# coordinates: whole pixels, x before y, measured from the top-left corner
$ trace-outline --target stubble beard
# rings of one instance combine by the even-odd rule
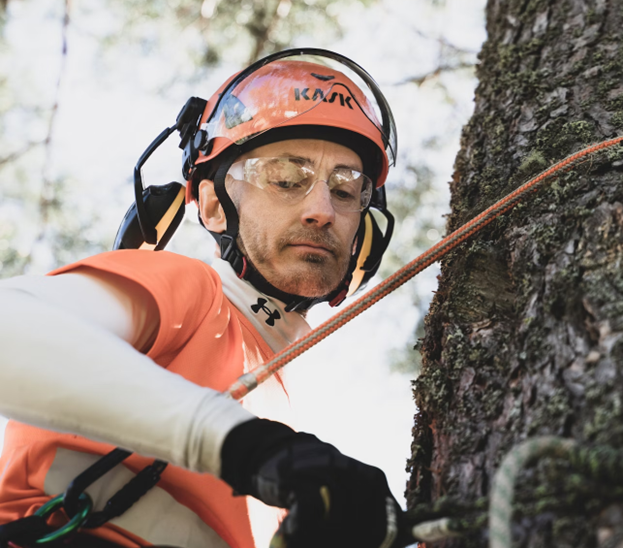
[[[260,235],[259,227],[245,223],[247,230],[243,230],[241,222],[240,232],[237,239],[238,247],[247,259],[253,266],[270,284],[287,293],[307,297],[320,297],[328,294],[336,288],[346,274],[350,260],[348,254],[343,251],[333,236],[326,232],[321,232],[302,229],[297,231],[292,231],[278,240],[273,249]],[[307,253],[300,256],[299,260],[291,262],[287,272],[272,268],[271,261],[276,255],[286,252],[289,245],[298,240],[310,241],[328,248],[332,250],[332,256],[327,256],[315,253]]]

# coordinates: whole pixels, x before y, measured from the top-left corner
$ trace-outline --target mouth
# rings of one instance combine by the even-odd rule
[[[310,241],[295,241],[297,242],[292,242],[288,245],[296,250],[301,251],[305,253],[314,253],[334,256],[335,254],[333,249],[325,245]]]

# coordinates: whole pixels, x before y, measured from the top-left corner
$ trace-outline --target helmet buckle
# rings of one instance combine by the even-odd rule
[[[225,234],[220,234],[220,246],[221,258],[226,261],[229,259],[234,247],[234,240],[232,236]]]
[[[331,307],[335,307],[341,304],[345,299],[348,293],[348,288],[344,288],[332,299],[328,302]]]

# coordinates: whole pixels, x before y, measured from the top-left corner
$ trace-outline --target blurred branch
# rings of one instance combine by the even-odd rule
[[[44,141],[40,141],[38,142],[31,142],[27,144],[21,149],[10,154],[0,159],[0,166],[8,164],[18,159],[27,153],[34,148],[44,143]]]
[[[438,65],[435,69],[422,75],[409,77],[393,85],[415,84],[419,86],[430,80],[439,77],[442,73],[473,68],[476,63],[476,56],[478,52],[473,50],[462,48],[452,43],[442,35],[432,36],[413,25],[410,26],[411,31],[426,41],[437,43],[438,47],[437,61]],[[445,2],[440,2],[432,1],[432,5],[438,5],[443,6]],[[397,13],[396,18],[401,16]]]
[[[0,35],[1,35],[4,29],[7,19],[7,12],[8,0],[0,0]]]
[[[61,34],[62,41],[60,66],[55,89],[55,96],[50,115],[46,137],[43,142],[44,150],[44,162],[42,170],[42,186],[38,205],[39,209],[40,225],[39,230],[31,246],[31,251],[28,255],[24,264],[24,268],[31,262],[34,248],[39,243],[45,238],[51,208],[55,201],[55,195],[54,182],[51,175],[52,143],[60,101],[61,90],[66,70],[68,50],[68,34],[70,19],[70,0],[65,0]]]
[[[427,81],[438,77],[443,73],[472,68],[475,66],[475,63],[462,61],[454,64],[441,64],[433,70],[422,75],[409,77],[394,84],[396,86],[408,84],[415,84],[419,86],[423,84]]]
[[[442,36],[431,36],[421,30],[417,27],[411,26],[413,33],[428,41],[432,41],[437,42],[440,47],[440,51],[444,48],[451,51],[456,54],[463,55],[477,55],[477,51],[461,48],[455,45]]]
[[[279,20],[287,16],[292,6],[292,0],[280,0],[276,2],[275,7],[268,21],[262,21],[262,25],[254,27],[254,21],[246,27],[255,39],[255,46],[248,62],[249,65],[260,58],[272,31]]]
[[[52,155],[52,140],[60,102],[61,89],[63,80],[65,73],[68,50],[68,42],[67,38],[70,19],[70,0],[65,0],[62,27],[62,38],[61,61],[55,91],[55,99],[51,110],[47,134],[43,144],[45,148],[45,155],[42,176],[43,181],[41,195],[39,204],[42,224],[44,227],[48,220],[48,208],[53,199],[53,184],[51,179],[50,170]]]

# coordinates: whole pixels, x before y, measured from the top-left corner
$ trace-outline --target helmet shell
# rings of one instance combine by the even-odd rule
[[[277,60],[262,66],[240,81],[230,84],[240,73],[233,76],[209,99],[200,122],[200,128],[208,133],[206,152],[200,151],[194,166],[213,160],[233,145],[241,145],[270,130],[296,126],[318,126],[339,128],[365,137],[379,150],[380,165],[377,170],[376,187],[382,186],[386,180],[390,163],[387,152],[387,138],[384,134],[373,100],[345,74],[331,67],[306,61],[292,60]],[[188,201],[192,199],[192,185],[188,185]]]

